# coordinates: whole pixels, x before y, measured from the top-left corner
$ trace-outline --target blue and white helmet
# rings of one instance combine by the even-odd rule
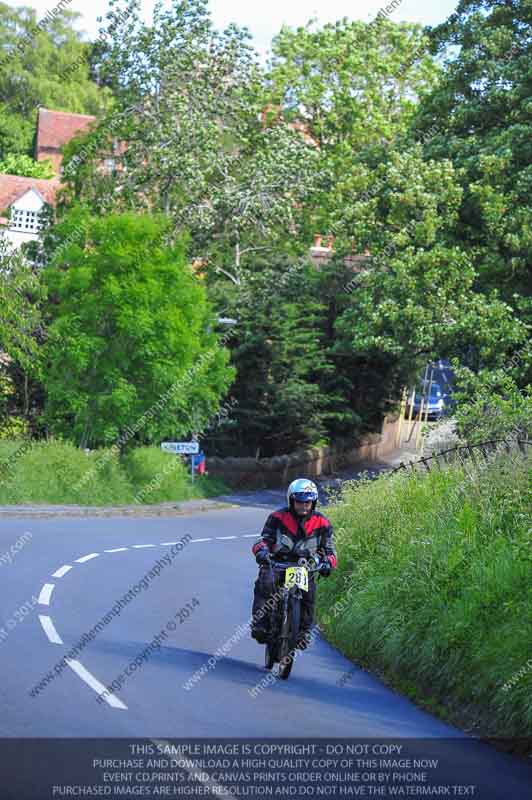
[[[287,492],[287,504],[289,508],[292,507],[292,501],[295,500],[302,502],[312,500],[312,510],[315,509],[318,498],[318,490],[316,485],[311,480],[300,478],[293,481],[289,486]]]

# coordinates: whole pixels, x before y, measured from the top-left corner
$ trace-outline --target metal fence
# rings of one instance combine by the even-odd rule
[[[527,459],[530,452],[529,448],[532,446],[532,442],[528,440],[494,440],[474,445],[467,445],[457,446],[439,453],[434,453],[429,457],[423,457],[407,464],[403,462],[388,474],[392,474],[401,470],[408,470],[416,472],[423,468],[428,472],[435,468],[440,469],[444,466],[469,460],[475,465],[482,463],[481,458],[485,462],[489,462],[489,455],[501,453],[518,453]]]

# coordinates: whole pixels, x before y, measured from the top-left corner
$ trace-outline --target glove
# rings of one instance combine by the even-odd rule
[[[258,550],[256,554],[256,561],[258,565],[264,565],[268,563],[270,559],[270,554],[268,549],[264,548]]]
[[[328,577],[330,574],[332,570],[331,566],[329,561],[324,561],[320,566],[319,570],[319,574],[323,577]]]

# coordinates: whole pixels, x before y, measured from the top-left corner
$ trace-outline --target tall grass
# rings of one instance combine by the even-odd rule
[[[340,565],[333,578],[320,584],[320,616],[332,642],[359,663],[380,672],[415,695],[422,686],[438,703],[485,712],[484,724],[491,728],[490,735],[529,735],[532,731],[532,669],[523,675],[523,667],[532,655],[532,486],[530,465],[518,456],[504,457],[481,469],[455,467],[423,474],[384,476],[376,481],[348,484],[340,500],[327,509],[336,530]],[[521,669],[521,677],[508,689],[507,682]]]
[[[97,506],[131,504],[154,504],[166,501],[177,501],[212,496],[225,490],[222,484],[203,477],[192,482],[186,468],[180,460],[154,447],[142,447],[131,451],[121,459],[112,450],[98,450],[87,454],[70,443],[59,441],[27,443],[22,451],[23,441],[0,441],[0,505],[37,503],[73,504]]]

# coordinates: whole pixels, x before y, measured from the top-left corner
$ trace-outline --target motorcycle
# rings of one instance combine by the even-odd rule
[[[296,566],[278,562],[269,562],[273,580],[275,604],[270,612],[270,634],[265,646],[265,666],[268,670],[272,669],[275,663],[279,663],[278,677],[284,680],[288,679],[294,662],[298,635],[300,631],[301,603],[303,592],[309,591],[309,574],[318,573],[322,562],[317,555],[308,559],[300,558]]]

